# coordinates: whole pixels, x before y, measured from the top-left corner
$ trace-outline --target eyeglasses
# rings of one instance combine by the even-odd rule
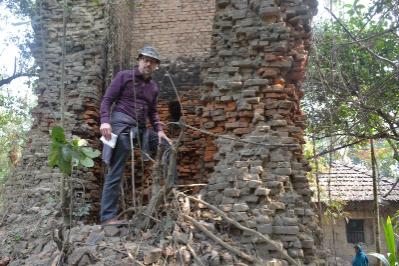
[[[155,59],[150,57],[144,56],[142,56],[138,59],[140,60],[144,60],[145,63],[158,64],[158,61]]]

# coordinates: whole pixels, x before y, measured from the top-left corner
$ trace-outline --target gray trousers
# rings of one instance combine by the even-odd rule
[[[109,165],[103,188],[101,202],[101,209],[100,213],[101,217],[101,222],[111,219],[117,216],[118,210],[118,204],[120,193],[120,185],[125,168],[126,160],[130,151],[130,137],[129,132],[122,132],[118,137],[117,142],[112,154],[112,158]],[[147,134],[148,141],[142,139],[146,137],[140,137],[140,141],[144,144],[144,146],[148,145],[148,147],[142,147],[146,152],[149,151],[152,158],[156,153],[158,145],[158,134],[151,130],[148,130]],[[161,144],[170,147],[170,144],[164,139]],[[134,143],[138,142],[137,138],[136,136]],[[174,169],[175,177],[176,179],[176,169]],[[166,162],[169,162],[168,157]],[[137,135],[143,135],[142,133]]]

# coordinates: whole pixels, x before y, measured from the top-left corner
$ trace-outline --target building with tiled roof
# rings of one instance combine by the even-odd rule
[[[325,193],[327,196],[330,189],[332,199],[348,201],[373,201],[373,181],[371,172],[363,167],[341,163],[332,163],[331,170],[319,174],[319,182]],[[378,187],[380,201],[399,201],[399,185],[387,195],[387,194],[392,188],[395,183],[395,179],[384,177],[380,177]]]
[[[329,215],[323,216],[324,244],[331,250],[331,254],[343,259],[339,263],[339,265],[351,265],[351,260],[354,254],[353,247],[355,243],[361,243],[367,253],[376,252],[375,243],[375,232],[374,219],[375,215],[373,201],[373,181],[371,172],[363,167],[353,165],[341,162],[333,162],[330,169],[318,173],[322,202],[335,201],[340,202],[344,204],[344,215],[332,222]],[[399,208],[399,184],[392,189],[396,181],[392,178],[384,177],[380,177],[378,184],[378,191],[381,220],[385,220],[388,215],[392,217]],[[385,248],[385,241],[383,229],[381,227],[380,238],[382,247]]]

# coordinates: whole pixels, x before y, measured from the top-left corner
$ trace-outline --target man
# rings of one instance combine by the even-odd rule
[[[170,140],[164,132],[159,120],[159,116],[157,110],[158,86],[151,78],[153,72],[157,69],[160,62],[160,56],[156,49],[147,45],[139,51],[138,60],[138,65],[131,70],[119,71],[107,89],[102,101],[100,109],[101,115],[101,123],[100,130],[103,137],[107,140],[111,140],[111,133],[118,135],[116,144],[113,150],[108,146],[104,144],[103,155],[103,159],[109,167],[104,184],[101,202],[101,220],[102,224],[117,224],[121,222],[116,219],[118,208],[118,203],[120,191],[120,185],[127,157],[132,145],[131,140],[142,144],[141,146],[142,150],[154,152],[160,142],[170,146]],[[155,131],[148,132],[146,128],[147,117]],[[110,111],[112,104],[114,104],[112,112]]]
[[[363,251],[360,244],[356,244],[354,247],[356,255],[355,256],[352,261],[352,266],[368,266],[368,259],[364,252]]]

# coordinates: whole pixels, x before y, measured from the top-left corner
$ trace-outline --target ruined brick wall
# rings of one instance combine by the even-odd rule
[[[139,4],[133,5],[128,1],[99,1],[68,1],[66,18],[65,95],[66,118],[64,127],[70,139],[73,134],[89,140],[93,147],[101,149],[99,141],[99,107],[102,96],[113,75],[119,70],[130,68],[135,62],[137,47],[142,44],[135,41],[134,22],[144,23],[143,18],[149,10]],[[57,204],[61,174],[55,169],[48,169],[47,158],[50,144],[49,131],[53,125],[60,123],[61,63],[62,53],[63,5],[57,2],[44,0],[38,3],[37,16],[32,20],[35,33],[35,43],[32,49],[34,57],[40,68],[37,88],[38,104],[32,113],[35,121],[30,134],[30,138],[19,166],[7,182],[5,198],[11,205],[11,211],[17,214],[11,217],[10,222],[26,212],[28,208],[40,206],[51,209]],[[202,22],[197,25],[202,32],[186,40],[184,53],[178,55],[184,59],[174,60],[178,50],[166,50],[164,45],[160,50],[165,56],[160,70],[155,78],[161,86],[160,112],[163,121],[167,122],[170,118],[170,102],[175,101],[176,97],[169,81],[165,78],[163,69],[169,71],[183,99],[183,112],[190,125],[201,126],[195,110],[199,97],[201,59],[194,56],[204,56],[209,52],[214,3],[204,1],[210,5],[200,6],[194,4],[192,12],[188,10],[188,2],[176,7],[174,17],[179,17],[178,21],[167,16],[166,20],[170,19],[170,34],[152,41],[153,46],[160,47],[165,43],[166,36],[175,37],[188,32],[184,30],[173,33],[173,29],[179,25],[192,25],[201,17]],[[75,191],[77,214],[90,217],[89,221],[96,220],[104,171],[101,161],[97,160],[96,167],[92,169],[80,170],[76,173]],[[200,146],[204,146],[201,138],[192,136],[186,139],[189,148],[182,149],[182,162],[180,171],[184,177],[199,178],[199,164],[193,165],[192,160],[199,161],[200,155]],[[163,32],[163,23],[152,19],[145,24],[151,28],[142,28],[141,33],[147,35],[152,31]],[[198,38],[199,34],[206,35],[208,39]],[[190,57],[184,58],[186,52]],[[140,18],[134,21],[136,15]]]
[[[310,193],[306,177],[306,164],[302,152],[304,117],[299,108],[299,101],[302,95],[299,85],[304,72],[310,31],[309,24],[314,1],[268,0],[216,0],[216,7],[212,1],[144,1],[129,5],[130,1],[92,1],[73,0],[68,8],[66,55],[66,131],[90,140],[91,145],[99,148],[98,111],[102,95],[111,78],[118,70],[129,68],[133,64],[137,49],[145,43],[150,43],[159,49],[165,60],[155,78],[161,86],[160,111],[163,123],[174,119],[169,104],[176,101],[176,96],[165,74],[167,69],[173,78],[182,100],[182,112],[187,123],[211,131],[265,144],[257,145],[213,137],[188,130],[179,155],[180,184],[210,182],[203,192],[207,199],[247,226],[269,235],[292,256],[308,264],[317,260],[315,243],[318,229],[310,203]],[[40,68],[37,92],[39,100],[34,112],[35,124],[32,129],[29,144],[23,155],[22,162],[6,185],[10,212],[5,219],[7,226],[32,241],[17,252],[39,253],[43,247],[36,234],[51,239],[50,230],[59,220],[58,206],[59,172],[47,167],[50,128],[60,117],[60,97],[62,21],[63,6],[56,1],[42,0],[40,14],[35,22],[35,39],[34,55]],[[96,218],[102,182],[102,166],[98,161],[95,169],[78,171],[75,185],[78,196],[76,209],[90,205],[91,218]],[[267,258],[279,258],[275,248],[238,231],[232,232],[245,247]],[[12,238],[11,233],[0,231],[0,242]],[[26,235],[26,223],[38,229]],[[0,254],[13,253],[15,249],[7,246]],[[202,80],[199,73],[203,65]],[[215,174],[207,176],[213,169]]]
[[[201,119],[198,115],[197,109],[200,102],[201,87],[200,68],[203,61],[209,54],[211,45],[212,29],[215,6],[214,0],[187,1],[173,0],[161,1],[149,0],[151,1],[117,2],[110,7],[113,11],[110,35],[109,54],[108,80],[120,69],[131,68],[136,62],[137,51],[143,46],[148,44],[157,48],[161,55],[162,61],[160,68],[155,74],[154,78],[160,87],[159,107],[158,109],[162,122],[177,121],[172,117],[171,110],[177,103],[177,96],[169,79],[165,74],[169,73],[182,100],[182,106],[181,110],[185,121],[193,126],[201,127]],[[207,137],[195,132],[188,130],[184,140],[184,146],[179,151],[179,162],[178,171],[180,178],[180,184],[206,182],[205,173],[212,170],[212,157],[206,149],[215,149],[206,144],[211,142]],[[170,135],[176,136],[177,132],[175,127],[170,125],[165,127]]]
[[[260,144],[228,140],[221,137],[216,139],[218,153],[214,156],[215,164],[215,171],[209,179],[209,184],[203,191],[207,200],[213,203],[245,225],[271,237],[294,258],[308,265],[317,262],[316,245],[319,230],[310,200],[311,192],[306,178],[307,164],[303,156],[302,149],[304,130],[304,116],[299,108],[299,101],[303,94],[300,85],[309,47],[310,31],[310,20],[316,2],[310,1],[253,1],[218,0],[213,35],[211,55],[204,67],[204,82],[207,88],[204,98],[203,109],[204,127],[213,132]],[[257,238],[239,231],[231,231],[243,245],[265,259],[278,258],[285,260],[276,251],[275,247]],[[221,227],[228,225],[222,223]]]
[[[214,13],[214,0],[166,0],[162,1],[154,0],[142,0],[140,1],[135,1],[134,28],[132,33],[133,49],[134,54],[145,44],[151,44],[157,47],[163,57],[172,60],[182,57],[202,57],[207,55],[210,49],[211,37],[210,31],[211,31]]]
[[[11,254],[21,256],[34,250],[41,252],[43,239],[51,239],[52,228],[56,226],[59,220],[59,197],[61,173],[56,169],[50,169],[47,164],[50,144],[49,132],[52,126],[60,123],[60,89],[65,86],[65,122],[64,126],[69,140],[72,135],[77,135],[89,140],[92,146],[99,148],[98,133],[98,109],[104,84],[104,71],[106,62],[104,45],[107,37],[107,20],[105,4],[97,4],[93,1],[75,0],[65,8],[67,21],[66,28],[65,57],[65,79],[63,85],[61,78],[62,68],[63,4],[58,1],[38,1],[37,14],[32,19],[35,41],[32,49],[33,55],[39,67],[39,77],[35,91],[38,97],[38,104],[33,111],[34,123],[29,135],[29,141],[23,152],[21,163],[17,167],[13,175],[9,177],[5,186],[4,198],[8,212],[4,217],[5,226],[0,231],[0,254]],[[100,192],[100,167],[93,170],[84,169],[75,172],[73,184],[76,190],[74,207],[76,218],[82,215],[86,215],[87,206],[92,211],[97,209]],[[21,237],[20,248],[15,249],[13,241],[15,234]]]

